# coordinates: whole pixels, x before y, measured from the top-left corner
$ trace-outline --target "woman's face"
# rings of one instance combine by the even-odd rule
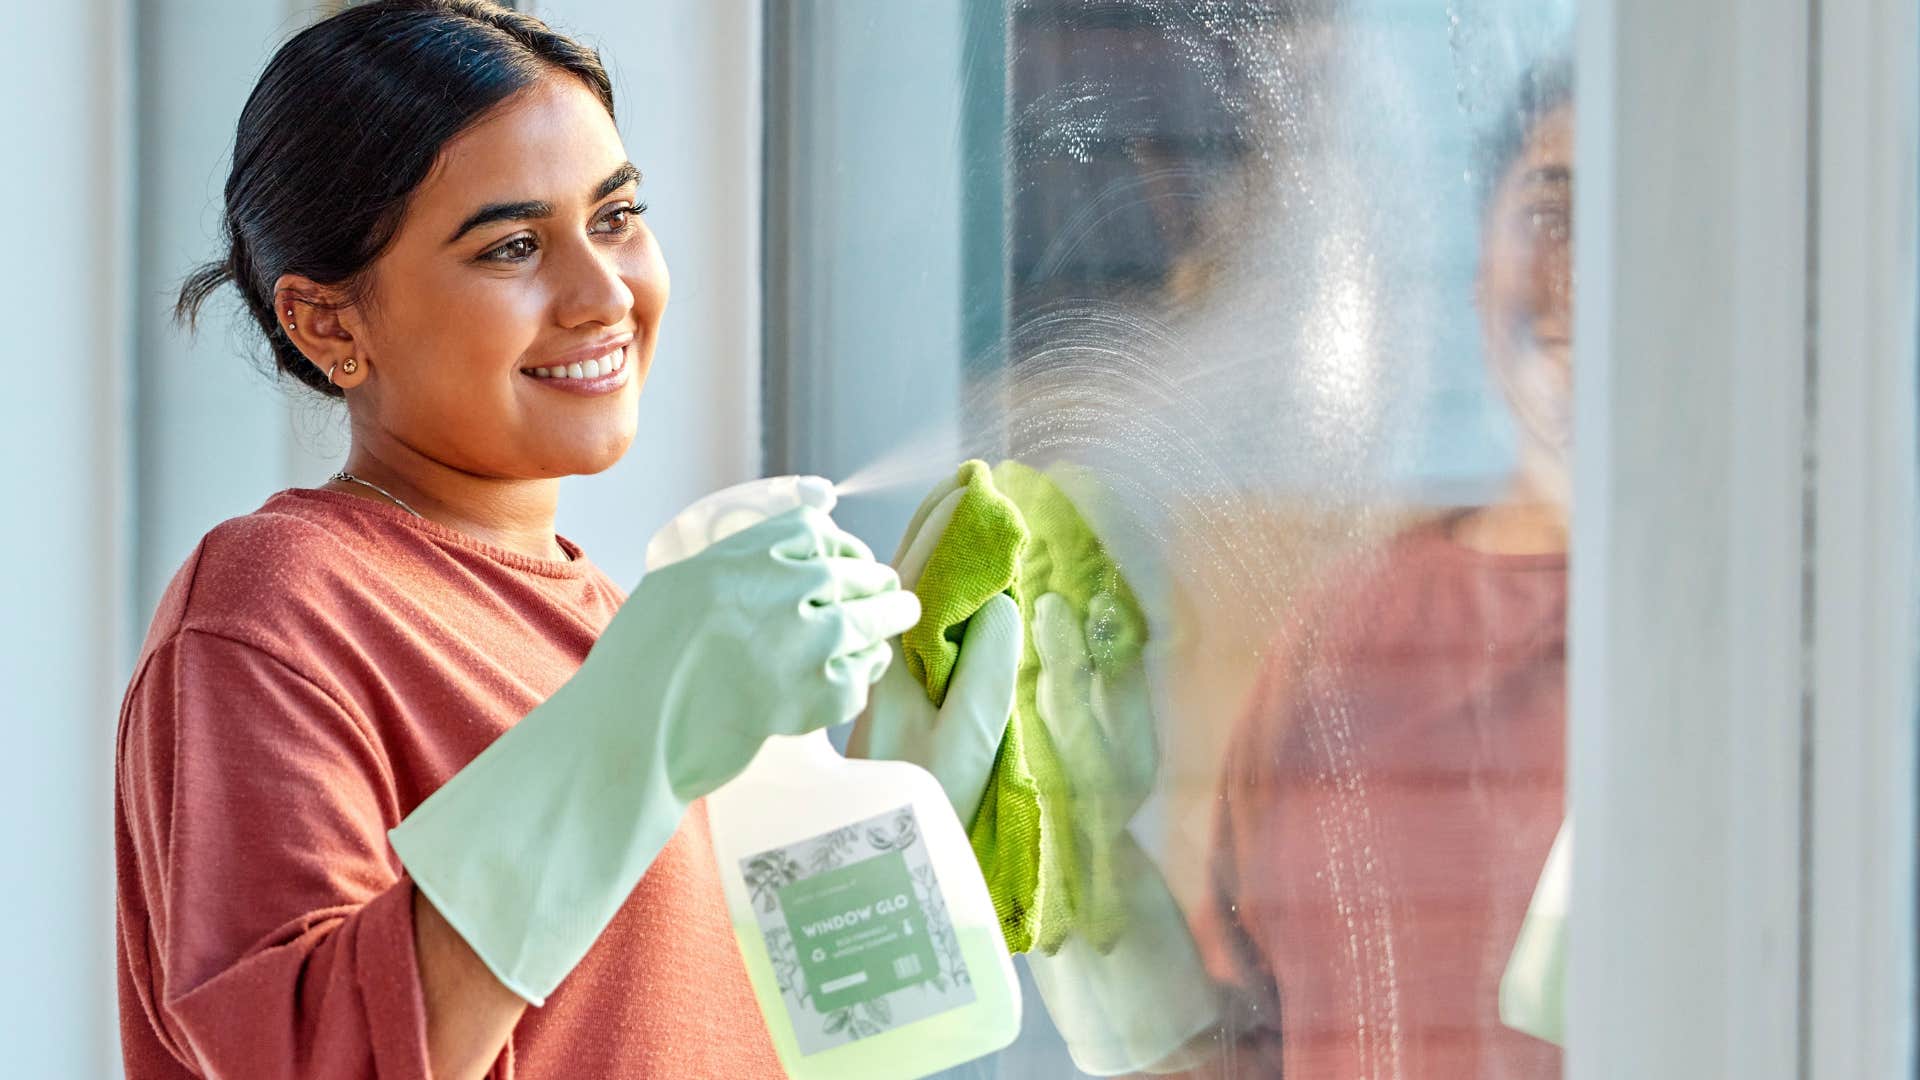
[[[1568,489],[1567,458],[1573,435],[1571,351],[1572,317],[1571,244],[1574,110],[1566,104],[1542,116],[1529,133],[1524,149],[1501,179],[1491,201],[1484,226],[1479,295],[1484,335],[1492,373],[1513,409],[1523,436],[1523,467],[1548,495],[1564,499]]]
[[[453,468],[485,477],[527,479],[600,472],[618,461],[636,435],[638,398],[652,358],[669,287],[662,255],[638,212],[638,181],[611,118],[593,93],[571,77],[553,77],[530,86],[448,143],[435,166],[414,194],[390,247],[373,263],[370,302],[346,317],[370,373],[352,395],[356,438],[366,429]],[[603,371],[621,365],[611,378],[561,380],[534,373],[591,358]]]

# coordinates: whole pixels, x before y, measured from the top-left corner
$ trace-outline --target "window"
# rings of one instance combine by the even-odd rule
[[[1131,585],[1153,633],[1145,661],[1159,750],[1153,791],[1129,822],[1180,914],[1219,993],[1224,1023],[1191,1049],[1229,1075],[1556,1076],[1562,1051],[1502,1021],[1498,996],[1564,814],[1583,821],[1572,879],[1570,1061],[1588,1075],[1910,1075],[1912,978],[1915,49],[1914,13],[1897,3],[1593,7],[1480,0],[956,2],[767,6],[766,420],[768,469],[831,474],[856,490],[836,516],[886,550],[925,489],[963,457],[1017,458],[1067,487]],[[1136,1065],[1166,1028],[1115,1021],[1177,980],[1175,960],[1076,1011],[1037,961],[1022,1039],[972,1075],[1063,1076],[1100,1040]]]

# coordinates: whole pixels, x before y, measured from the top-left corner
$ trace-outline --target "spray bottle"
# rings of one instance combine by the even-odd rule
[[[794,1080],[922,1077],[1000,1049],[1019,1033],[1020,990],[985,883],[963,827],[934,776],[911,763],[844,759],[822,729],[802,736],[771,736],[742,774],[707,797],[711,834],[729,911],[751,981],[782,1064]],[[830,512],[837,500],[832,483],[819,477],[786,476],[747,482],[709,495],[678,515],[647,546],[649,572],[765,519],[803,505]]]

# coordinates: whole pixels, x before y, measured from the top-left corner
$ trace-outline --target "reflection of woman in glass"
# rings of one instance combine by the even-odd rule
[[[1490,372],[1515,413],[1522,446],[1514,484],[1500,501],[1411,529],[1336,577],[1302,632],[1275,650],[1230,745],[1224,769],[1208,906],[1197,921],[1213,974],[1240,991],[1236,1024],[1245,1036],[1222,1063],[1231,1074],[1299,1077],[1534,1078],[1559,1075],[1558,1049],[1500,1025],[1498,985],[1563,811],[1568,474],[1571,427],[1570,216],[1573,122],[1569,64],[1556,63],[1529,74],[1502,130],[1489,140],[1478,296]]]

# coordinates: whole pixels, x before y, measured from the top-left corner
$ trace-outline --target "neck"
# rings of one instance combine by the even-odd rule
[[[356,438],[343,471],[385,489],[424,517],[497,547],[541,559],[562,560],[569,558],[554,536],[554,525],[559,483],[557,479],[506,479],[473,474],[444,464],[397,443],[369,446]],[[393,505],[385,496],[362,485],[334,480],[324,486],[328,489]]]
[[[1569,546],[1569,522],[1565,505],[1522,479],[1498,502],[1471,512],[1457,519],[1451,531],[1455,541],[1469,548],[1486,553],[1519,555],[1565,553]]]

